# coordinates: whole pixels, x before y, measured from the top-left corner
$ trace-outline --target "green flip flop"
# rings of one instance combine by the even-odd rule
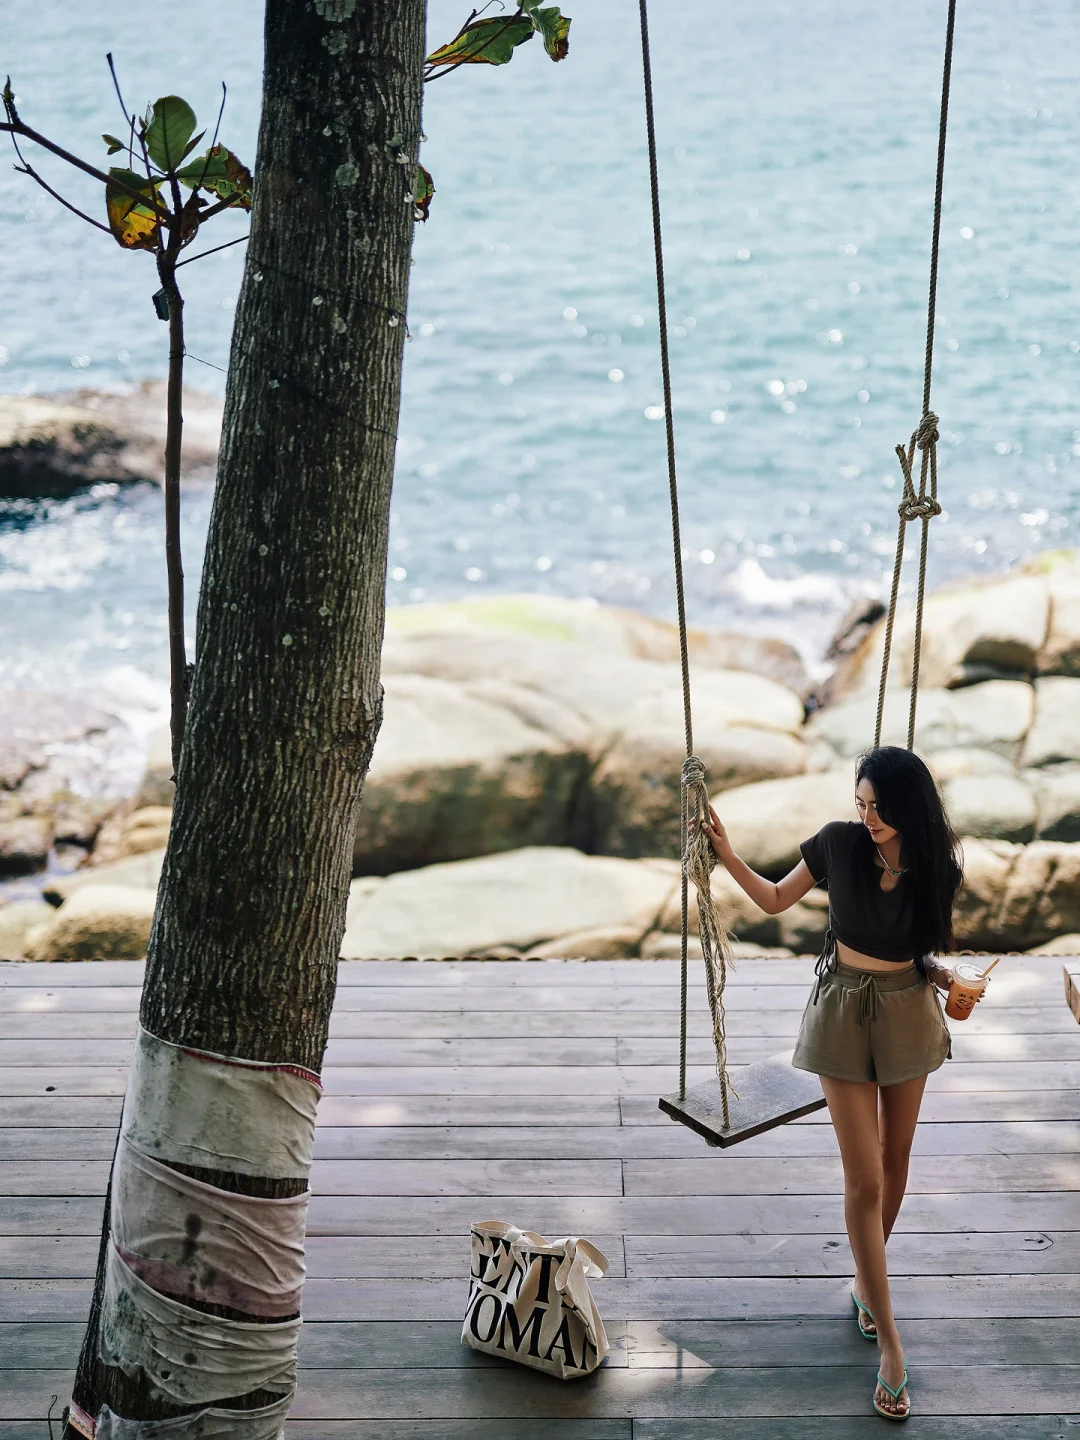
[[[898,1387],[894,1389],[885,1382],[879,1370],[877,1376],[877,1382],[894,1400],[898,1399],[908,1386],[908,1370],[905,1363],[903,1379]],[[908,1409],[902,1413],[895,1413],[884,1409],[878,1405],[875,1392],[873,1403],[875,1411],[884,1418],[891,1421],[900,1422],[906,1421],[911,1414],[910,1395],[908,1399]]]
[[[864,1328],[863,1319],[864,1314],[871,1323],[875,1323],[870,1309],[858,1299],[852,1286],[850,1292],[851,1298],[856,1308],[856,1316],[858,1328],[861,1336],[866,1340],[876,1342],[877,1338],[876,1328],[872,1331]]]

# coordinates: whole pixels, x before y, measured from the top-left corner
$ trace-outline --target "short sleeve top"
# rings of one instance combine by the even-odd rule
[[[905,964],[917,958],[918,947],[915,938],[915,917],[909,877],[903,875],[893,890],[881,890],[879,868],[874,864],[872,846],[867,830],[860,822],[830,822],[800,846],[801,855],[816,882],[829,890],[830,924],[834,937],[858,953],[878,959]]]

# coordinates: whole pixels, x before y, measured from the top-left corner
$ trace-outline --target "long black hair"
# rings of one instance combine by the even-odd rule
[[[930,770],[915,753],[895,746],[878,746],[861,755],[857,765],[856,785],[865,778],[874,788],[877,812],[882,821],[900,833],[902,846],[901,863],[908,873],[914,909],[914,939],[918,957],[922,963],[932,954],[949,952],[954,946],[953,925],[953,904],[963,880],[961,848]]]

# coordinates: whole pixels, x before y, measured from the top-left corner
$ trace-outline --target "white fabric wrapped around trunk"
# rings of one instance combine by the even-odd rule
[[[482,1352],[497,1355],[567,1379],[583,1377],[597,1368],[610,1352],[606,1332],[589,1287],[589,1278],[601,1278],[609,1266],[606,1257],[586,1240],[569,1237],[550,1242],[536,1232],[527,1232],[505,1222],[490,1221],[473,1225],[471,1285],[461,1336],[462,1343]]]
[[[312,1163],[316,1109],[321,1087],[318,1075],[300,1066],[238,1059],[171,1044],[139,1027],[124,1106],[122,1132],[141,1153],[172,1163],[270,1178],[306,1178]]]
[[[133,1378],[144,1372],[150,1387],[178,1404],[206,1404],[246,1394],[256,1389],[290,1392],[295,1388],[300,1319],[274,1323],[240,1322],[218,1318],[174,1301],[150,1288],[129,1268],[110,1241],[106,1248],[105,1282],[99,1336],[102,1362],[117,1366]]]
[[[113,1171],[110,1226],[113,1242],[129,1268],[149,1286],[188,1303],[220,1305],[261,1317],[281,1319],[299,1312],[305,1272],[304,1245],[309,1192],[286,1199],[265,1199],[227,1192],[180,1173],[137,1151],[123,1135],[119,1142]]]
[[[175,1436],[187,1440],[278,1440],[284,1433],[284,1423],[293,1398],[291,1394],[273,1405],[249,1411],[224,1410],[212,1407],[202,1411],[166,1420],[135,1420],[116,1416],[106,1404],[97,1417],[96,1440],[174,1440]]]

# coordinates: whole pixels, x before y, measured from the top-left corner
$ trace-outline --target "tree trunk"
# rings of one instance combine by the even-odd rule
[[[400,385],[421,98],[425,0],[267,0],[264,92],[251,236],[234,332],[219,471],[198,613],[197,654],[170,836],[149,950],[141,1025],[160,1040],[232,1057],[319,1069],[325,1048],[349,883],[355,816],[381,716],[380,666],[388,523]],[[101,1264],[75,1389],[77,1407],[95,1417],[103,1404],[131,1419],[190,1413],[203,1405],[170,1402],[143,1372],[132,1375],[97,1358],[104,1268]],[[305,1191],[305,1178],[237,1174],[222,1165],[170,1167],[226,1192],[275,1198]],[[278,1393],[238,1388],[223,1406],[248,1410]],[[205,1313],[255,1319],[250,1312],[195,1305]],[[65,1434],[78,1434],[74,1408]]]

